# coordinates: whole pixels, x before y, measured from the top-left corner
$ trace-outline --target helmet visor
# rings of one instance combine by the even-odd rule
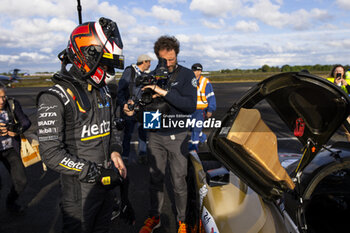
[[[123,48],[123,45],[121,37],[117,24],[113,21],[102,17],[102,18],[99,19],[99,22],[98,22],[102,29],[104,34],[111,44],[115,44],[116,45],[121,49]]]
[[[110,68],[124,69],[124,56],[122,55],[118,55],[110,53],[106,53],[105,51],[102,56],[100,62],[101,65],[104,65],[109,67]]]

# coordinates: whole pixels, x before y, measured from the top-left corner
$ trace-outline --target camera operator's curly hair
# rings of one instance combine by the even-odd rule
[[[176,55],[179,53],[180,45],[179,41],[173,36],[162,36],[158,38],[154,45],[154,51],[157,57],[159,57],[159,51],[164,49],[168,50],[168,51],[173,49],[175,51]]]

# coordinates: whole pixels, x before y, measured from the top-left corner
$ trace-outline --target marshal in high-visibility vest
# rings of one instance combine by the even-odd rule
[[[329,81],[340,87],[342,90],[348,94],[350,94],[350,80],[348,76],[350,76],[345,73],[345,70],[343,66],[341,65],[335,65],[332,70],[328,78],[326,79]]]
[[[213,88],[208,78],[202,76],[201,73],[203,68],[201,64],[197,63],[192,66],[192,70],[195,74],[197,83],[197,109],[192,115],[192,119],[196,119],[196,121],[204,121],[205,117],[210,118],[212,114],[216,109],[216,100]],[[194,150],[198,151],[198,146],[200,142],[203,143],[206,139],[206,135],[202,131],[202,127],[197,127],[197,125],[191,129],[192,134],[191,139],[189,145],[189,150]]]
[[[206,88],[208,83],[209,83],[208,88],[210,84],[211,85],[208,79],[202,76],[200,76],[200,77],[197,81],[197,109],[206,109],[208,106],[208,101],[206,95]],[[208,94],[212,95],[210,94],[214,95],[214,93],[212,92]]]

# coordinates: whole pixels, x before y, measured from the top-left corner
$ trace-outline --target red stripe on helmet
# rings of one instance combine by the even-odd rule
[[[87,25],[81,25],[81,26],[76,28],[72,33],[72,35],[83,34],[88,34],[90,33],[89,24],[85,24]]]

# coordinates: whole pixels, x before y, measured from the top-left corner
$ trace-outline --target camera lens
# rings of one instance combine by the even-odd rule
[[[129,110],[132,111],[134,110],[134,104],[130,104],[130,103],[127,105]]]
[[[148,89],[146,89],[142,94],[141,99],[144,104],[148,104],[152,102],[152,91]]]

